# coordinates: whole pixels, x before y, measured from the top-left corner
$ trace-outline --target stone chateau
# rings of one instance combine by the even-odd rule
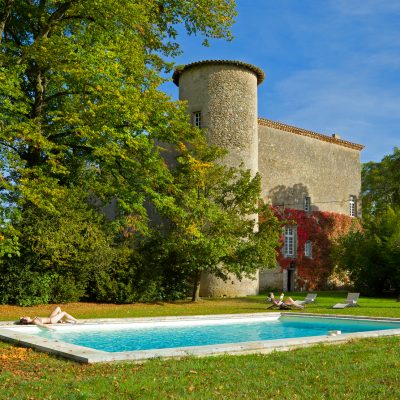
[[[264,81],[264,72],[258,67],[239,61],[207,60],[192,63],[177,69],[173,75],[173,81],[179,88],[179,99],[187,101],[187,109],[195,125],[205,129],[210,142],[229,150],[224,162],[233,166],[243,165],[254,173],[259,172],[262,178],[262,196],[272,204],[277,214],[292,217],[298,215],[312,218],[315,224],[323,218],[334,216],[337,220],[346,215],[350,219],[360,215],[359,199],[361,186],[360,152],[364,146],[341,139],[336,133],[329,136],[259,117],[257,110],[257,87]],[[258,294],[260,289],[275,288],[286,290],[317,288],[328,277],[319,271],[319,283],[312,283],[313,279],[313,268],[323,270],[326,256],[322,248],[321,229],[311,231],[311,224],[284,226],[282,250],[279,265],[273,270],[260,271],[254,280],[246,279],[239,281],[233,278],[225,282],[211,275],[202,276],[201,296],[238,296]]]

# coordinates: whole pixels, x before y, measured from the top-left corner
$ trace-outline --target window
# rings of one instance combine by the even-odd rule
[[[311,210],[311,197],[305,196],[304,199],[304,211],[306,212],[310,212]]]
[[[357,213],[357,201],[356,196],[352,195],[351,194],[349,201],[349,215],[352,217],[356,217]]]
[[[292,226],[285,226],[284,231],[284,256],[287,257],[294,257],[295,255],[295,235],[296,229]]]
[[[199,127],[197,128],[201,128],[201,112],[199,111],[193,113],[193,120],[194,126]]]
[[[308,239],[305,243],[304,251],[304,255],[307,257],[312,258],[312,242],[309,240]]]

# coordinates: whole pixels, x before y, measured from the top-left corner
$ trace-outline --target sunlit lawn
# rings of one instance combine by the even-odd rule
[[[278,352],[267,355],[223,356],[174,360],[152,360],[142,364],[124,363],[93,365],[81,365],[52,356],[0,342],[0,399],[231,399],[400,399],[400,337],[361,340],[341,345],[322,345],[285,352]],[[72,303],[61,306],[78,318],[104,318],[260,312],[266,311],[265,295],[238,299],[203,300],[196,304],[186,301],[170,303],[119,305],[80,303]],[[361,297],[359,301],[360,307],[335,310],[328,307],[345,299],[346,292],[318,293],[317,302],[307,307],[306,312],[400,317],[400,303],[388,298],[381,299]],[[47,315],[53,306],[42,306],[27,308],[0,305],[0,320],[14,320],[23,315]],[[291,293],[292,298],[301,299],[305,294]]]
[[[190,301],[162,302],[147,304],[140,303],[123,305],[83,303],[70,303],[66,305],[61,305],[63,309],[78,318],[84,319],[89,318],[116,318],[191,315],[235,313],[253,313],[277,310],[266,310],[270,304],[266,302],[266,294],[261,295],[235,299],[204,299],[195,304]],[[374,298],[361,296],[359,302],[360,307],[351,307],[341,310],[331,309],[332,305],[345,300],[347,292],[318,292],[316,303],[307,305],[305,312],[318,313],[394,317],[400,318],[400,303],[393,298]],[[0,320],[5,321],[17,320],[21,315],[40,316],[47,316],[53,309],[55,305],[49,305],[30,307],[4,306],[0,305]],[[307,293],[293,292],[286,294],[294,299],[303,299]]]

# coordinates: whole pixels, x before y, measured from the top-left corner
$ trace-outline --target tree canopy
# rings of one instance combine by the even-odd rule
[[[400,149],[395,147],[392,154],[386,156],[379,162],[368,162],[363,165],[362,176],[362,192],[363,214],[374,214],[380,211],[381,209],[385,210],[388,205],[397,207],[400,206]]]
[[[259,175],[252,177],[251,172],[219,165],[216,161],[221,158],[221,150],[206,146],[197,146],[194,152],[190,152],[185,145],[181,144],[181,152],[177,160],[177,167],[175,171],[176,193],[176,202],[180,212],[171,216],[166,225],[151,242],[152,250],[157,249],[160,255],[159,263],[173,264],[192,278],[193,291],[192,300],[197,300],[199,296],[200,276],[202,272],[212,273],[222,279],[227,279],[229,273],[235,274],[240,280],[243,276],[252,277],[260,267],[275,267],[276,255],[275,249],[281,246],[279,242],[281,229],[278,219],[273,215],[272,210],[261,202],[260,195],[261,188]]]
[[[160,195],[169,183],[169,176],[155,139],[170,143],[190,139],[199,134],[189,126],[184,110],[157,89],[161,82],[160,72],[172,66],[165,60],[179,53],[176,25],[183,24],[189,33],[200,33],[207,37],[230,38],[229,28],[234,18],[234,2],[230,0],[201,1],[196,2],[157,0],[115,0],[78,1],[42,0],[23,1],[1,0],[0,33],[1,46],[0,65],[0,144],[1,155],[0,174],[2,203],[21,206],[28,203],[52,211],[56,211],[56,205],[70,187],[80,187],[97,199],[107,202],[118,194],[118,206],[123,214],[134,213],[136,218],[128,223],[131,229],[143,231],[146,225],[143,199],[147,197],[161,204],[169,201],[168,196]]]
[[[362,229],[353,230],[346,236],[341,238],[336,249],[336,258],[341,268],[348,271],[353,282],[359,289],[370,294],[378,294],[385,290],[393,290],[400,294],[400,187],[400,149],[394,148],[393,154],[384,157],[381,162],[369,162],[364,164],[362,172],[362,202],[363,210]]]
[[[0,283],[0,302],[31,304],[49,301],[79,300],[83,296],[95,300],[123,302],[154,298],[157,292],[170,296],[180,291],[185,275],[204,270],[219,272],[218,265],[237,273],[251,271],[264,260],[274,256],[274,221],[270,220],[271,241],[263,232],[252,236],[254,224],[247,215],[258,211],[259,179],[239,170],[230,170],[216,165],[221,150],[207,148],[204,133],[190,124],[184,104],[173,101],[159,89],[163,74],[171,70],[174,57],[180,52],[178,32],[182,26],[190,34],[198,34],[206,38],[231,38],[230,28],[235,17],[234,0],[91,0],[0,0],[0,274],[5,277]],[[164,253],[176,255],[175,264],[162,263]],[[154,244],[161,234],[165,246],[157,252]],[[248,260],[239,268],[239,259]]]
[[[341,268],[349,271],[350,277],[356,288],[369,295],[380,294],[385,290],[394,290],[399,295],[400,291],[400,209],[388,206],[385,210],[381,209],[380,212],[372,216],[366,216],[363,221],[361,230],[357,229],[352,230],[349,234],[341,238],[336,249],[336,258]]]

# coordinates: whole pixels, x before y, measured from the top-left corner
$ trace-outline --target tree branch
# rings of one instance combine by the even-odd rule
[[[1,14],[0,21],[0,44],[1,44],[5,28],[6,23],[11,13],[11,11],[13,4],[15,0],[6,0],[3,13]]]
[[[0,142],[1,147],[2,146],[4,146],[9,148],[13,150],[18,154],[19,154],[19,150],[15,147],[2,140]]]
[[[36,38],[36,40],[45,37],[47,37],[50,31],[54,24],[63,19],[64,15],[73,4],[75,2],[71,1],[67,1],[61,5],[60,6],[53,14],[51,14],[48,20],[46,25]]]

